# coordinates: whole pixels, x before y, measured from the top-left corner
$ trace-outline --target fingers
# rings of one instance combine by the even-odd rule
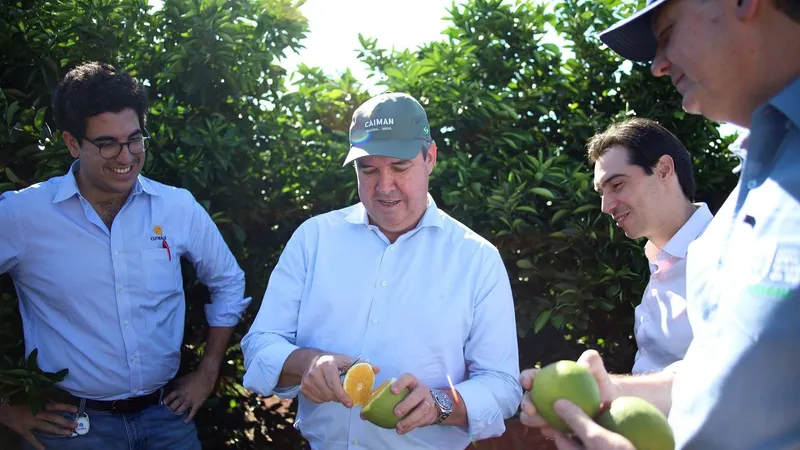
[[[524,394],[521,403],[520,421],[525,425],[529,427],[540,428],[548,425],[546,421],[539,415],[530,397],[529,392],[533,386],[535,376],[541,370],[533,368],[522,371],[519,378],[521,385],[526,392]]]
[[[171,410],[175,413],[180,413],[179,408],[183,407],[184,399],[179,393],[175,393],[176,395],[169,394],[173,398],[169,401],[165,400],[163,403]]]
[[[398,434],[405,434],[417,428],[433,423],[438,416],[438,411],[433,405],[433,399],[426,399],[419,403],[411,411],[404,419],[400,421],[396,427]]]
[[[166,404],[169,406],[174,400],[178,399],[179,395],[179,391],[175,390],[173,390],[163,399],[162,403]]]
[[[634,446],[626,439],[620,435],[607,430],[596,423],[578,407],[566,400],[557,400],[554,406],[555,411],[565,421],[572,431],[583,443],[588,450],[635,450]],[[571,449],[564,443],[562,443],[564,449]]]
[[[45,448],[35,437],[29,430],[22,434],[25,440],[29,442],[36,450],[45,450]]]
[[[353,407],[353,402],[344,390],[338,371],[335,367],[329,366],[322,366],[322,373],[324,378],[324,382],[328,389],[328,395],[329,399],[326,401],[334,400],[339,402],[348,408]]]
[[[432,423],[438,415],[438,410],[434,407],[432,395],[429,388],[425,385],[419,382],[417,378],[410,374],[403,374],[393,385],[393,391],[399,392],[408,387],[411,391],[407,397],[395,407],[394,414],[398,417],[405,417],[398,424],[396,428],[399,434],[405,434],[419,427],[428,425]]]
[[[318,404],[324,403],[325,401],[319,391],[315,386],[311,379],[302,381],[300,392],[307,398],[311,401]]]
[[[569,426],[573,433],[577,435],[583,442],[588,442],[589,438],[605,432],[605,430],[597,424],[577,406],[570,402],[562,399],[557,401],[554,405],[555,412],[561,416],[565,423]]]
[[[547,430],[549,430],[548,437],[553,440],[558,450],[581,450],[585,448],[579,444],[556,430],[551,428]]]
[[[191,400],[185,397],[181,399],[181,403],[175,411],[175,412],[179,414],[183,414],[187,412],[192,406]]]
[[[584,351],[577,361],[577,364],[584,366],[598,379],[604,379],[608,377],[601,355],[594,349]]]
[[[601,355],[595,350],[587,350],[581,355],[577,361],[578,364],[587,368],[597,382],[601,392],[601,396],[604,403],[612,401],[615,394],[610,392],[611,380],[609,375],[604,365]]]
[[[336,366],[339,371],[343,371],[349,368],[357,359],[347,355],[340,354],[334,355],[325,355],[321,357],[318,361],[323,363],[327,361],[331,362],[335,361]]]
[[[527,393],[523,395],[521,405],[520,422],[529,427],[539,428],[548,426],[547,422],[539,415],[529,395]]]
[[[531,390],[534,377],[541,369],[528,369],[521,372],[519,379],[521,385],[524,390]]]
[[[51,411],[59,411],[73,413],[79,412],[77,406],[67,404],[59,403],[48,403],[45,408],[46,410]]]
[[[394,383],[392,387],[392,391],[395,395],[400,392],[407,387],[411,391],[415,390],[419,383],[416,377],[408,373],[405,373],[398,378]]]
[[[199,409],[199,405],[197,406],[194,405],[189,409],[189,413],[184,421],[184,423],[188,425],[193,419]]]
[[[65,431],[67,435],[71,434],[72,430],[77,427],[77,423],[64,417],[58,413],[44,412],[40,412],[36,417],[41,423],[54,426]],[[52,434],[66,434],[62,432]]]
[[[431,395],[429,389],[426,387],[421,387],[415,379],[414,381],[415,387],[406,398],[397,405],[394,410],[395,417],[403,417],[424,401],[431,401]],[[394,391],[396,387],[398,393],[406,386],[398,387],[399,379],[394,383],[393,390]]]

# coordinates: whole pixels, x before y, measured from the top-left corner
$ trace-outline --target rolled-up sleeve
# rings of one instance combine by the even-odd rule
[[[212,219],[203,207],[192,197],[193,207],[191,226],[191,238],[187,257],[194,266],[199,280],[209,288],[211,303],[205,305],[205,313],[209,326],[216,327],[228,327],[235,326],[240,320],[251,299],[244,297],[245,291],[245,275]]]
[[[470,433],[478,440],[499,436],[506,430],[504,421],[515,414],[521,401],[522,389],[518,382],[519,372],[519,363],[515,313],[512,294],[508,275],[499,253],[494,250],[485,265],[486,269],[478,294],[473,315],[473,323],[465,349],[468,372],[468,378],[455,386],[466,406]]]
[[[17,266],[22,251],[21,247],[23,242],[20,235],[20,228],[16,211],[13,210],[12,201],[7,198],[11,193],[7,192],[0,195],[0,236],[0,274],[10,272]]]
[[[306,250],[314,222],[308,221],[296,230],[287,244],[270,276],[260,309],[249,331],[242,340],[242,347],[245,363],[244,387],[265,396],[275,394],[283,398],[293,398],[299,393],[299,386],[279,388],[277,386],[285,361],[292,352],[299,348],[296,344],[297,327],[300,305],[304,290],[307,272]]]

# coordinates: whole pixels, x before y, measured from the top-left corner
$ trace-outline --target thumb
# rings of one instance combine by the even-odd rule
[[[32,433],[29,429],[28,431],[23,434],[23,436],[31,445],[31,446],[37,450],[45,450],[45,449],[44,445],[40,443]]]
[[[555,412],[565,421],[572,431],[583,440],[599,426],[577,406],[567,400],[561,399],[555,402],[554,407]]]
[[[577,361],[578,364],[587,368],[598,384],[603,402],[609,402],[613,400],[614,394],[611,392],[605,392],[609,390],[607,387],[611,384],[610,377],[604,365],[604,362],[600,354],[595,350],[591,349],[584,352]]]

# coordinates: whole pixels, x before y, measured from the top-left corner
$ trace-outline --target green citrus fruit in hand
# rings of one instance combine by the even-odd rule
[[[616,399],[612,402],[608,410],[597,419],[597,423],[607,429],[623,436],[629,440],[637,450],[674,450],[675,446],[674,436],[666,418],[657,408],[645,400],[637,397],[624,396]]]
[[[570,432],[569,427],[552,408],[557,399],[564,399],[568,400],[580,408],[592,418],[599,413],[601,404],[599,388],[595,379],[587,369],[573,361],[564,360],[549,364],[536,374],[530,394],[533,403],[539,415],[552,427],[563,432]]]

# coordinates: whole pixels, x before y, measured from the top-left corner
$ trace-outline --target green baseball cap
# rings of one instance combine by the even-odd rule
[[[350,126],[349,139],[351,147],[343,166],[363,156],[386,156],[401,159],[413,159],[426,146],[432,142],[427,115],[418,101],[408,94],[391,92],[378,95],[365,102],[354,112]]]

